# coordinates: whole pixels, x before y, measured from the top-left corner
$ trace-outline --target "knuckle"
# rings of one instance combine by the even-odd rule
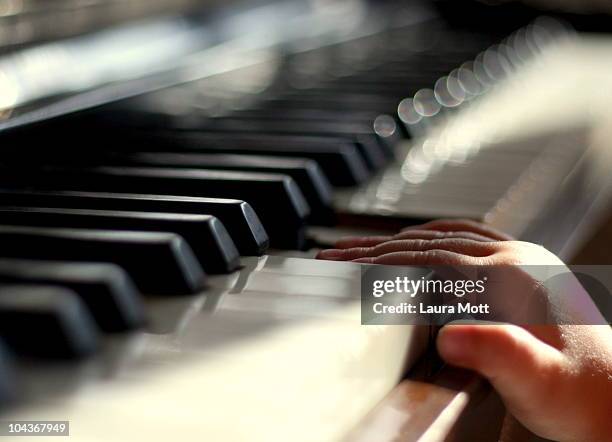
[[[369,257],[376,256],[374,247],[360,247],[353,249],[354,251],[353,255],[357,257]]]
[[[402,250],[401,242],[397,241],[391,241],[389,242],[382,243],[370,248],[371,252],[376,256],[397,251]]]
[[[423,252],[423,258],[425,263],[434,265],[442,263],[448,261],[445,253],[441,250],[431,249],[433,250],[428,250]]]
[[[412,240],[411,244],[410,244],[413,249],[416,250],[427,250],[431,244],[432,242],[431,240],[419,239],[415,239],[417,240]]]

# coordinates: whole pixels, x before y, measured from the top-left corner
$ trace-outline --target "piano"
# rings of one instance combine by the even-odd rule
[[[582,249],[609,212],[610,190],[606,112],[612,90],[608,73],[612,42],[606,35],[577,33],[570,23],[517,5],[491,7],[462,2],[332,0],[328,1],[9,0],[0,2],[0,421],[68,421],[73,440],[382,441],[498,440],[504,409],[494,392],[476,375],[441,365],[433,349],[434,327],[361,325],[359,280],[365,264],[314,260],[317,251],[350,234],[381,234],[436,218],[465,218],[485,221],[524,240],[539,242],[569,261]]]

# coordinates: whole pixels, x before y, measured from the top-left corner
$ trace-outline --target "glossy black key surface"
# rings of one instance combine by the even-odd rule
[[[317,164],[311,160],[292,158],[272,157],[245,155],[207,154],[185,153],[144,152],[128,155],[116,155],[110,160],[120,162],[145,166],[199,168],[211,170],[233,170],[283,174],[291,176],[299,186],[312,210],[308,220],[310,224],[317,224],[330,225],[335,220],[332,205],[332,191],[329,182]]]
[[[258,216],[249,204],[239,200],[159,195],[66,191],[36,191],[0,189],[0,206],[19,206],[114,210],[179,213],[206,215],[215,216],[223,223],[242,255],[254,255],[258,256],[264,254],[269,244],[269,238]]]
[[[131,330],[143,324],[145,319],[145,313],[140,294],[128,274],[120,267],[113,264],[105,263],[56,262],[46,261],[0,259],[0,284],[59,285],[73,290],[83,301],[101,329],[108,332]]]
[[[0,222],[7,225],[46,227],[67,227],[118,230],[127,230],[169,232],[178,234],[186,240],[207,273],[227,273],[236,270],[240,264],[238,252],[231,238],[222,224],[217,218],[207,215],[120,211],[76,209],[20,207],[0,207]]]
[[[117,137],[118,142],[124,142],[125,138],[122,132],[141,131],[154,134],[158,131],[208,133],[242,133],[258,135],[262,134],[307,136],[337,139],[356,148],[365,164],[371,170],[377,170],[384,166],[392,155],[392,147],[387,144],[394,142],[384,137],[379,137],[375,131],[372,123],[303,119],[274,119],[233,116],[213,118],[199,117],[192,115],[182,118],[154,111],[134,111],[128,108],[109,113],[104,111],[98,119],[85,118],[82,123],[89,131],[95,130],[101,132],[104,138],[104,132]]]
[[[180,236],[171,233],[48,228],[36,227],[21,227],[0,225],[0,257],[62,261],[109,262],[123,267],[129,274],[142,292],[148,294],[187,294],[196,292],[203,288],[206,276],[197,259],[188,245]]]
[[[254,109],[235,111],[231,113],[230,117],[249,118],[261,120],[280,121],[287,120],[321,122],[328,124],[332,122],[346,124],[356,124],[362,127],[370,127],[382,142],[383,152],[390,159],[395,159],[395,151],[394,147],[404,138],[399,118],[397,120],[391,115],[373,112],[356,112],[336,110],[290,109],[280,109],[254,108]]]
[[[98,329],[83,302],[73,291],[65,288],[50,286],[2,285],[0,289],[0,336],[14,352],[25,355],[58,358],[70,358],[88,356],[98,347]]]
[[[371,170],[375,171],[383,167],[388,161],[387,151],[384,140],[379,139],[371,126],[366,124],[346,122],[300,120],[291,119],[283,120],[274,120],[243,117],[235,117],[216,118],[205,120],[201,124],[191,125],[187,121],[182,127],[180,121],[176,125],[177,129],[193,130],[197,131],[263,133],[271,133],[305,135],[322,136],[334,136],[351,140],[359,150],[365,162]]]
[[[118,128],[101,124],[86,126],[88,133],[96,131],[96,137],[88,141],[88,151],[84,154],[82,146],[82,137],[67,126],[66,130],[45,128],[34,133],[22,133],[14,137],[3,137],[6,148],[1,160],[4,165],[9,166],[13,164],[29,167],[33,164],[46,165],[95,164],[109,152],[125,153],[143,151],[181,152],[198,153],[251,155],[307,159],[315,160],[333,186],[352,186],[364,182],[370,174],[364,160],[354,143],[349,140],[335,137],[322,137],[273,134],[252,134],[246,133],[143,130],[124,128]],[[60,149],[46,149],[45,144],[55,139],[63,147]]]
[[[233,198],[243,200],[251,204],[261,219],[270,237],[271,245],[278,248],[300,249],[305,245],[305,223],[310,211],[309,207],[294,180],[286,175],[185,169],[120,167],[76,168],[36,170],[32,168],[23,169],[4,167],[0,171],[0,185],[21,188],[59,189],[109,191],[135,193],[146,193],[201,197]]]
[[[152,133],[148,131],[133,130],[121,132],[121,141],[112,146],[114,150],[123,152],[136,151],[161,151],[207,153],[259,155],[265,156],[312,159],[318,164],[332,185],[340,187],[352,186],[364,182],[370,174],[365,162],[356,146],[350,140],[338,138],[273,134],[255,134],[228,132],[210,132],[160,131]],[[98,149],[109,150],[108,144],[104,143],[100,146],[93,146]]]
[[[297,136],[276,134],[247,134],[231,133],[179,132],[171,133],[158,134],[155,140],[150,143],[144,142],[144,146],[159,146],[158,150],[163,150],[164,145],[171,147],[173,151],[177,151],[205,153],[225,153],[252,154],[270,156],[280,156],[294,158],[306,158],[314,160],[320,167],[331,184],[338,187],[351,186],[364,182],[368,177],[370,173],[367,168],[365,161],[355,146],[347,140],[335,138]]]

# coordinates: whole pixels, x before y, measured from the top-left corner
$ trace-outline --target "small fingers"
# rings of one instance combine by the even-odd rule
[[[512,241],[514,238],[494,228],[482,223],[471,220],[463,219],[443,219],[439,220],[436,220],[423,224],[408,227],[402,231],[419,230],[430,230],[447,232],[452,231],[465,231],[474,233],[498,241]]]
[[[456,266],[477,265],[479,261],[478,258],[468,256],[444,250],[434,250],[424,251],[407,251],[390,253],[375,257],[368,257],[355,259],[354,262],[366,264],[387,265],[426,266]]]
[[[377,236],[355,237],[350,237],[344,238],[336,242],[335,248],[340,249],[346,249],[360,247],[372,247],[392,240],[411,239],[424,239],[428,240],[435,239],[461,238],[484,242],[490,242],[495,240],[486,236],[466,231],[450,231],[446,232],[430,230],[407,230],[392,236]]]
[[[495,243],[477,241],[469,239],[456,238],[425,240],[419,239],[397,240],[390,241],[371,247],[356,247],[348,249],[336,249],[326,250],[319,253],[319,259],[346,261],[369,257],[375,257],[397,252],[420,252],[432,250],[442,250],[470,256],[481,257],[488,256],[496,252]]]
[[[468,231],[448,231],[422,230],[415,229],[413,230],[405,230],[393,236],[393,239],[397,240],[402,239],[465,239],[482,242],[492,242],[496,240],[484,235]]]

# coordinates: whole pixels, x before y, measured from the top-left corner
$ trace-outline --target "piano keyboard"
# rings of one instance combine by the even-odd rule
[[[290,49],[280,57],[265,57],[222,75],[205,76],[180,69],[168,88],[137,86],[139,96],[86,109],[113,99],[83,101],[82,109],[8,130],[1,134],[3,154],[0,164],[0,400],[3,420],[71,420],[71,435],[79,440],[167,440],[180,434],[181,440],[339,440],[346,436],[421,356],[430,343],[427,327],[360,326],[360,264],[310,260],[318,248],[327,246],[347,230],[384,232],[437,217],[464,217],[488,221],[526,239],[544,240],[538,229],[555,214],[557,192],[575,185],[566,178],[575,174],[590,152],[586,129],[570,129],[555,136],[464,144],[448,137],[458,130],[453,121],[477,113],[485,100],[568,35],[552,22],[539,21],[509,37],[451,28],[435,17],[406,23],[407,11],[388,16],[384,26],[329,43]]]
[[[57,359],[41,364],[41,359],[19,358],[16,368],[20,382],[11,384],[14,393],[18,391],[19,403],[3,414],[3,419],[35,418],[72,420],[71,436],[79,440],[95,440],[97,431],[90,423],[93,416],[105,416],[107,429],[98,433],[108,440],[165,440],[175,431],[184,439],[242,440],[248,430],[254,440],[279,439],[296,424],[296,419],[313,424],[313,431],[301,436],[305,440],[335,440],[350,429],[397,381],[406,366],[414,362],[427,343],[427,329],[407,327],[361,327],[359,321],[359,265],[348,263],[327,263],[311,260],[266,256],[242,258],[243,269],[230,275],[210,276],[206,290],[192,296],[148,296],[139,307],[146,312],[146,329],[139,331],[106,334],[104,338],[96,331],[98,345],[94,354],[80,361],[57,362],[60,353],[50,354]],[[155,424],[154,413],[169,405],[169,401],[181,407],[176,416]],[[122,294],[117,286],[114,302],[108,293],[103,300],[110,307],[135,294],[127,286]],[[228,427],[219,420],[221,416],[245,416],[247,427]],[[37,327],[24,315],[22,325],[46,333],[46,343],[57,335]],[[58,276],[51,280],[40,276],[38,290],[53,291],[43,284],[58,284]],[[340,421],[334,414],[341,403],[352,404]],[[38,264],[41,276],[45,265],[61,266],[74,276],[73,264]],[[299,409],[284,406],[293,396],[300,398]],[[119,269],[110,267],[90,270],[111,274]],[[36,264],[22,262],[32,273],[36,273]],[[38,333],[32,335],[36,347],[43,343]],[[273,415],[279,425],[265,424]],[[129,305],[114,308],[129,313]],[[125,415],[125,425],[114,421]],[[104,292],[99,289],[97,298],[102,302]],[[189,385],[175,385],[176,378]],[[34,298],[37,290],[28,288]],[[356,391],[361,397],[354,401]],[[79,290],[79,298],[86,299]]]

